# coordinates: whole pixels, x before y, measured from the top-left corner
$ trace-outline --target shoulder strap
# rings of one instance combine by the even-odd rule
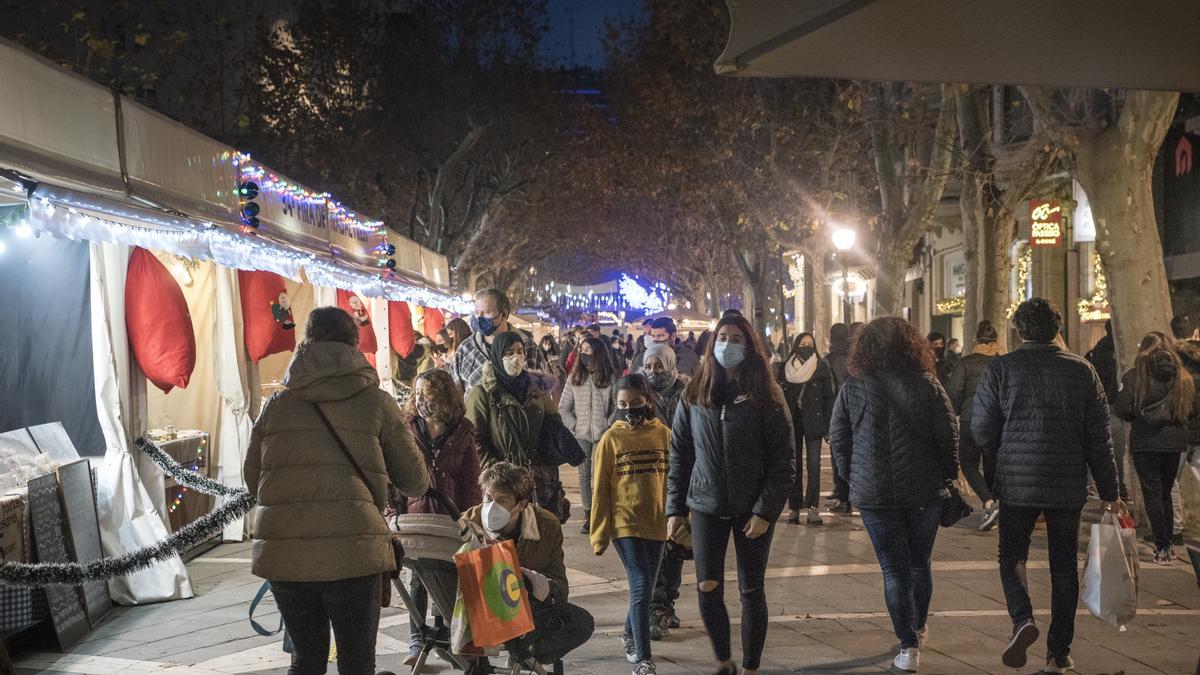
[[[354,469],[361,480],[370,492],[370,484],[365,474],[342,439],[328,419],[318,403],[312,402],[314,408],[318,415],[333,437],[337,445]]]

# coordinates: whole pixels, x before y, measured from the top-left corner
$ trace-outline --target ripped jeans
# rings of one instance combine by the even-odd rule
[[[692,510],[691,521],[694,555],[698,586],[699,610],[716,659],[720,662],[731,660],[730,621],[724,598],[725,559],[731,532],[735,548],[738,582],[742,608],[741,626],[744,669],[757,670],[759,666],[768,628],[768,612],[764,583],[774,526],[773,522],[765,534],[756,539],[747,539],[742,530],[753,514],[746,514],[730,518],[723,518]]]

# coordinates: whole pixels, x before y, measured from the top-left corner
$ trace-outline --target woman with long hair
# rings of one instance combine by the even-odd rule
[[[893,662],[900,671],[915,672],[919,669],[919,648],[925,629],[932,592],[931,555],[940,520],[943,490],[958,476],[958,424],[948,397],[937,378],[935,358],[929,343],[908,322],[896,317],[882,317],[867,324],[852,344],[848,364],[849,377],[843,384],[835,405],[830,433],[831,450],[837,473],[850,484],[850,500],[861,512],[883,573],[885,599],[900,649]]]
[[[584,462],[579,466],[581,496],[585,515],[580,532],[587,535],[589,529],[592,495],[592,471],[594,447],[608,428],[613,397],[612,386],[618,375],[604,339],[589,336],[579,347],[579,355],[563,389],[559,404],[559,409],[564,425],[572,432],[585,454]]]
[[[719,322],[695,378],[687,385],[673,424],[668,482],[668,530],[674,537],[690,527],[698,582],[699,610],[718,665],[717,675],[736,675],[738,669],[732,660],[729,617],[724,600],[724,570],[726,553],[731,535],[735,546],[742,611],[742,665],[748,675],[757,674],[768,627],[765,575],[775,521],[782,510],[794,478],[794,439],[783,393],[772,377],[767,352],[749,322],[739,315],[729,315]]]
[[[788,499],[790,512],[788,518],[788,524],[799,524],[801,508],[807,510],[806,521],[807,525],[821,525],[822,521],[819,512],[822,440],[827,435],[835,394],[831,369],[817,352],[815,337],[806,331],[796,337],[786,359],[776,365],[776,377],[782,389],[793,421],[796,457],[796,479]],[[801,478],[806,469],[808,475],[806,484]]]
[[[1178,474],[1180,453],[1187,449],[1190,428],[1200,410],[1197,404],[1195,383],[1165,334],[1156,331],[1148,334],[1141,340],[1134,367],[1124,374],[1115,407],[1119,416],[1131,423],[1129,447],[1142,490],[1146,510],[1155,539],[1154,563],[1170,565],[1174,558],[1172,538],[1174,508],[1171,492]]]
[[[446,345],[450,354],[454,354],[460,345],[466,341],[471,335],[471,330],[469,324],[461,318],[455,318],[446,324],[444,328],[448,335],[448,339]]]
[[[474,441],[474,427],[465,416],[465,404],[460,390],[446,370],[434,369],[420,374],[415,378],[412,394],[405,403],[404,410],[410,430],[423,456],[431,477],[431,486],[462,509],[481,503],[479,456]],[[408,498],[407,513],[441,513],[449,515],[439,503],[430,497]],[[408,589],[415,604],[415,610],[424,618],[428,602],[426,587],[414,575]],[[421,654],[421,637],[416,623],[410,619],[410,652],[404,664],[412,666]],[[435,626],[449,628],[449,617],[438,617]]]

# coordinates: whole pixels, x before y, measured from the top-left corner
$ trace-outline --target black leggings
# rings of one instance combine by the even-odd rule
[[[760,538],[750,540],[742,532],[752,513],[730,518],[723,518],[692,510],[691,521],[699,600],[699,609],[717,661],[723,662],[731,659],[730,621],[724,599],[725,558],[731,531],[733,536],[742,609],[742,664],[744,669],[756,670],[759,666],[768,628],[768,611],[764,585],[769,552],[774,529],[774,522]]]
[[[1132,459],[1142,487],[1144,505],[1155,539],[1156,549],[1167,549],[1171,544],[1174,514],[1172,490],[1176,481],[1179,467],[1180,452],[1146,450],[1133,452]]]
[[[796,465],[796,477],[788,501],[789,509],[796,510],[819,507],[820,503],[820,489],[822,437],[818,436],[805,437],[802,432],[796,435],[795,461]],[[803,481],[803,474],[807,470],[807,481]]]

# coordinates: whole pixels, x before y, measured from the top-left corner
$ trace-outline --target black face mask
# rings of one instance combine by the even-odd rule
[[[585,369],[591,371],[593,367],[594,361],[594,354],[581,354],[579,358],[581,366]]]
[[[648,406],[640,406],[620,410],[623,419],[632,426],[638,426],[644,422],[652,416],[651,408]]]
[[[803,346],[797,350],[797,354],[801,360],[806,361],[810,358],[815,354],[815,347]]]

